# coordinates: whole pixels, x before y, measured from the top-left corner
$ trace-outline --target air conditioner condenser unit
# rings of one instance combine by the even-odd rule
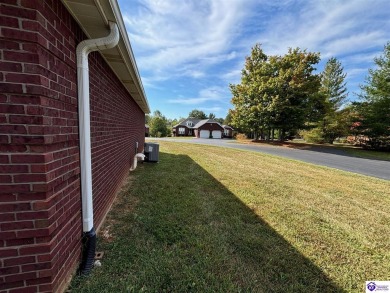
[[[159,144],[155,143],[145,143],[144,146],[145,161],[148,162],[158,162],[159,160]]]

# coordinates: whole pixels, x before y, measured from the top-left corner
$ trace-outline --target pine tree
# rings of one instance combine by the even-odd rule
[[[321,134],[320,140],[323,142],[332,143],[338,137],[345,135],[348,128],[343,117],[343,111],[341,111],[341,107],[346,103],[348,95],[345,81],[346,75],[340,62],[336,58],[332,57],[328,61],[321,76],[321,92],[324,96],[324,108],[323,106],[324,115],[322,121],[320,121],[317,132]]]
[[[390,41],[385,46],[383,55],[373,60],[378,68],[369,70],[369,74],[366,80],[366,85],[361,86],[362,92],[361,97],[363,101],[357,107],[360,113],[361,123],[359,128],[360,132],[369,138],[369,143],[372,148],[390,148]]]
[[[345,103],[348,96],[345,79],[347,74],[343,72],[344,70],[340,62],[336,58],[332,57],[328,61],[322,74],[321,75],[321,91],[325,94],[327,102],[334,112],[335,111],[339,110],[341,106]]]

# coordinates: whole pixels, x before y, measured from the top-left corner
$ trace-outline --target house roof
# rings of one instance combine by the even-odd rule
[[[190,117],[188,118],[187,118],[176,125],[172,127],[174,128],[178,126],[185,126],[190,128],[194,128],[195,125],[200,121],[202,120],[200,119]],[[187,122],[192,122],[193,124],[193,126],[191,127],[187,125]]]
[[[200,119],[189,117],[191,118],[187,118],[178,124],[172,127],[175,128],[179,126],[185,126],[192,129],[196,129],[202,126],[207,123],[215,123],[222,127],[222,125],[218,122],[212,119]],[[191,126],[187,125],[187,122],[192,122],[193,124],[193,126]]]
[[[145,113],[150,113],[150,109],[133,53],[125,26],[122,17],[117,0],[61,0],[71,14],[78,23],[88,38],[98,38],[106,36],[110,33],[108,22],[111,21],[117,23],[120,34],[120,41],[116,47],[99,52],[107,63],[136,102]]]
[[[227,125],[222,125],[223,128],[229,128],[233,130],[234,130],[231,126]]]
[[[216,121],[212,119],[206,119],[199,121],[194,127],[194,128],[198,128],[207,123],[215,123],[221,126],[222,127],[219,122]]]

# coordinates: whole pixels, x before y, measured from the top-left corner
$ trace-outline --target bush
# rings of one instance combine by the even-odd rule
[[[367,144],[363,144],[363,148],[375,150],[388,151],[390,151],[390,137],[378,137],[374,138],[370,138],[366,143]]]
[[[310,130],[300,132],[299,135],[302,136],[305,141],[311,143],[324,143],[324,135],[323,131],[319,128],[315,128]]]
[[[239,133],[236,135],[236,139],[239,140],[243,140],[247,139],[247,136],[245,134]]]
[[[346,137],[340,137],[335,140],[335,141],[342,144],[346,144],[349,143],[348,138]]]

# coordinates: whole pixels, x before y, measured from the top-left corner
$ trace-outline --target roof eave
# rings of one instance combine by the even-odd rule
[[[139,73],[127,33],[118,4],[116,0],[61,0],[67,9],[78,23],[88,38],[95,38],[104,36],[109,33],[108,22],[111,21],[117,23],[121,37],[117,47],[109,50],[100,51],[100,53],[134,100],[137,103],[144,113],[150,113],[150,108],[148,102]],[[78,9],[81,7],[85,9]]]

